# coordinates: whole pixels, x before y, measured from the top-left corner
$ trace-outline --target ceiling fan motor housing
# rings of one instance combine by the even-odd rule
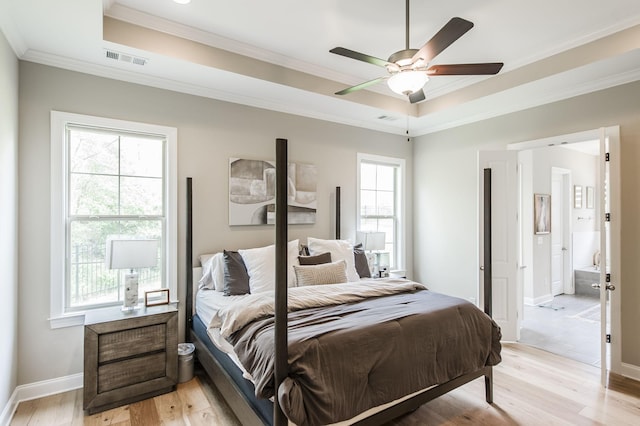
[[[398,65],[400,68],[408,66],[413,65],[412,60],[413,56],[418,52],[418,49],[404,49],[406,50],[401,50],[394,53],[389,57],[388,62]]]

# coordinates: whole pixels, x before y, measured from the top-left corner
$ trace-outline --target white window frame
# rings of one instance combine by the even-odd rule
[[[406,271],[406,192],[406,160],[401,158],[392,157],[363,153],[357,153],[357,160],[356,217],[356,229],[360,230],[361,222],[361,177],[361,163],[370,163],[397,167],[398,173],[396,193],[397,221],[397,231],[395,246],[397,257],[397,263],[394,270]]]
[[[172,127],[63,112],[51,111],[51,169],[50,276],[50,328],[56,328],[83,325],[85,311],[65,312],[65,279],[66,225],[65,227],[67,188],[65,182],[68,164],[65,147],[66,141],[66,126],[70,124],[120,130],[128,132],[160,135],[166,138],[166,176],[164,180],[164,190],[167,195],[166,218],[166,243],[164,247],[165,271],[166,283],[174,303],[177,296],[177,164],[177,129]]]

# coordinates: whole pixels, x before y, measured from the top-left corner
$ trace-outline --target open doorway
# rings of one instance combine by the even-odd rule
[[[541,178],[547,186],[539,188],[539,181],[533,178],[533,158],[539,150],[553,146],[558,156],[568,152],[558,145],[573,144],[590,140],[598,140],[600,153],[593,192],[581,184],[582,190],[576,193],[577,175],[571,172],[571,180],[569,202],[576,203],[578,198],[585,207],[594,203],[592,221],[600,224],[599,248],[601,269],[595,286],[599,286],[600,333],[596,341],[600,344],[600,367],[602,384],[606,387],[608,372],[620,374],[622,367],[620,355],[621,346],[620,289],[622,285],[620,278],[620,131],[618,125],[583,132],[509,144],[506,151],[478,151],[479,173],[490,168],[492,179],[491,198],[492,224],[500,225],[491,230],[492,252],[492,285],[494,289],[492,300],[494,318],[502,328],[504,341],[521,341],[522,320],[525,315],[524,302],[531,306],[553,305],[555,299],[551,287],[551,235],[555,229],[553,223],[547,223],[547,218],[551,216],[551,167],[557,167],[572,170],[568,165],[550,164]],[[570,271],[574,271],[574,231],[578,230],[577,220],[585,221],[588,216],[576,216],[571,203],[570,237],[566,241],[566,261],[571,262]],[[566,290],[567,294],[575,294],[575,276],[569,279],[573,287]],[[479,252],[482,256],[484,237],[481,228],[479,240]],[[548,206],[549,210],[542,214],[538,212],[540,206]],[[496,274],[496,259],[500,260],[500,274]],[[587,203],[587,190],[593,198]],[[556,162],[557,157],[550,155],[551,160]],[[494,181],[498,184],[494,195]]]
[[[524,281],[524,307],[519,342],[598,367],[600,366],[600,308],[599,291],[591,287],[592,283],[599,283],[599,221],[597,193],[594,189],[599,185],[599,140],[581,142],[533,149],[519,152],[519,161],[526,164],[524,181],[530,181],[529,187],[523,188],[523,198],[539,194],[550,195],[551,231],[545,234],[533,232],[533,238],[527,238],[523,231],[523,245],[531,245],[524,250],[530,254]]]

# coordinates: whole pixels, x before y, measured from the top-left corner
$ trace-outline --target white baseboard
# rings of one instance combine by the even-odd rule
[[[550,294],[545,294],[547,295],[540,296],[536,298],[524,297],[523,301],[525,305],[530,306],[537,306],[542,304],[549,303],[553,301],[553,296]]]
[[[637,381],[640,381],[640,367],[631,364],[623,363],[621,365],[621,374],[626,377],[633,379]]]
[[[83,387],[83,373],[78,373],[73,375],[17,386],[5,408],[0,416],[0,426],[8,426],[12,418],[17,407],[20,402],[26,401],[73,390]]]
[[[17,395],[17,390],[14,390],[9,400],[0,415],[0,426],[9,426],[10,423],[18,404]]]

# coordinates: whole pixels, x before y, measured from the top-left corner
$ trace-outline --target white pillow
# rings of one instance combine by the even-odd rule
[[[251,294],[256,293],[275,290],[275,245],[271,245],[266,247],[241,250],[238,251],[242,257],[249,276],[249,285]],[[291,287],[295,286],[295,275],[293,269],[293,265],[297,263],[299,240],[293,240],[288,243],[288,286]]]
[[[218,253],[212,254],[204,254],[199,257],[202,268],[202,276],[199,282],[199,289],[205,288],[218,291],[224,291],[224,257],[222,252]]]
[[[347,283],[346,266],[346,262],[343,260],[340,261],[315,265],[294,265],[293,267],[295,272],[297,285],[300,286],[329,284]]]
[[[327,240],[310,237],[307,239],[310,255],[317,255],[326,252],[330,252],[332,261],[346,260],[346,272],[348,281],[360,281],[360,278],[355,267],[355,262],[354,257],[353,246],[349,241],[343,240]]]

